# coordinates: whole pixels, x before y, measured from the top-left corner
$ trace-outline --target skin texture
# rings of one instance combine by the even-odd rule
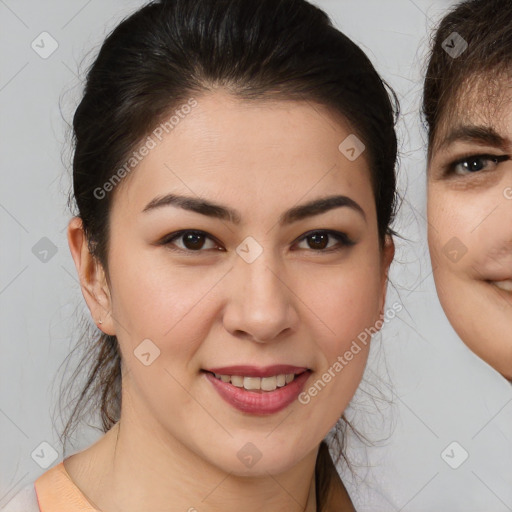
[[[315,510],[314,467],[319,443],[338,420],[358,387],[367,359],[369,344],[306,406],[296,401],[278,413],[261,417],[241,412],[222,400],[200,369],[241,364],[264,366],[281,363],[310,368],[313,372],[306,384],[306,389],[346,351],[360,332],[376,323],[383,311],[388,269],[394,251],[391,239],[380,249],[375,205],[365,153],[352,163],[337,148],[352,131],[343,119],[335,118],[322,106],[295,102],[241,102],[221,90],[197,98],[198,106],[161,142],[115,190],[110,223],[109,280],[87,250],[79,218],[71,219],[68,229],[69,244],[92,317],[103,331],[118,337],[124,362],[121,421],[93,446],[65,460],[65,466],[74,481],[95,505],[106,511],[175,510],[238,510],[242,502],[245,510]],[[141,212],[152,199],[171,192],[206,199],[239,210],[242,219],[239,225],[170,206]],[[342,207],[283,226],[277,224],[280,214],[291,207],[334,194],[347,195],[361,206],[364,216],[349,207]],[[167,235],[186,228],[208,232],[200,251],[179,252],[157,242]],[[349,248],[333,238],[327,239],[324,246],[340,250],[321,253],[305,233],[321,229],[341,231],[356,242]],[[134,349],[147,337],[159,348],[161,355],[146,367],[134,355]],[[247,236],[253,237],[264,250],[250,265],[234,251]],[[236,453],[250,441],[261,452],[261,458],[251,469],[242,464]],[[174,247],[186,251],[184,237],[174,241]]]
[[[453,327],[469,348],[509,380],[512,379],[512,292],[498,288],[495,283],[512,279],[512,163],[510,159],[496,163],[489,159],[480,161],[470,158],[465,165],[458,165],[456,173],[446,174],[445,169],[452,162],[474,155],[512,156],[512,99],[509,87],[484,91],[488,81],[480,81],[460,96],[459,104],[453,113],[442,122],[431,152],[428,175],[428,201],[429,243],[437,291],[442,305]],[[477,134],[456,139],[443,145],[461,126],[482,128],[482,132],[494,131],[500,137],[494,140]],[[472,172],[467,171],[468,164],[479,170]]]

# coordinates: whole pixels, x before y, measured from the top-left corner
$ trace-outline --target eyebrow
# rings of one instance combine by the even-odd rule
[[[167,194],[167,195],[156,197],[146,205],[142,212],[147,212],[165,206],[172,206],[195,212],[206,216],[229,221],[238,225],[241,221],[241,215],[239,211],[204,199],[178,195],[174,194]],[[324,213],[335,208],[342,207],[347,207],[357,212],[366,220],[365,212],[357,202],[345,195],[335,195],[316,199],[302,205],[293,207],[282,214],[279,219],[279,225],[288,225],[303,219]]]
[[[456,142],[467,142],[493,146],[504,150],[507,146],[507,139],[498,134],[495,130],[487,126],[469,125],[461,125],[451,130],[439,146],[439,149],[444,148]]]

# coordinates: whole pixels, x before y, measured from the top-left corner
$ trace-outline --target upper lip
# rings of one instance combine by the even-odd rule
[[[490,279],[485,280],[489,283],[493,284],[500,283],[504,283],[512,281],[512,278],[508,277],[509,278],[491,279]]]
[[[245,365],[234,365],[236,366],[217,367],[204,369],[207,371],[220,375],[260,377],[268,377],[283,374],[299,374],[308,370],[308,368],[288,365],[273,365],[264,367],[260,367]]]

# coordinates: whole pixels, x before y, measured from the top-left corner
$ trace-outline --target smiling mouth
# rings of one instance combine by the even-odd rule
[[[212,375],[217,379],[225,383],[229,383],[238,388],[243,388],[248,391],[259,392],[268,392],[275,391],[276,389],[285,387],[296,379],[295,378],[309,370],[305,370],[298,373],[279,374],[266,377],[245,376],[235,375],[224,375],[206,371]]]
[[[497,281],[489,281],[492,285],[503,291],[508,292],[512,292],[512,279],[507,279],[509,280]]]

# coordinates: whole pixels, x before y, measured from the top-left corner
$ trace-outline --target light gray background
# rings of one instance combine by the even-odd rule
[[[425,198],[425,134],[420,125],[421,78],[430,32],[441,14],[454,3],[447,0],[318,0],[313,2],[326,10],[340,29],[362,46],[385,79],[396,89],[402,105],[400,185],[405,198],[396,227],[408,240],[399,241],[392,277],[396,290],[390,289],[388,305],[398,300],[405,306],[398,318],[389,323],[375,340],[363,388],[373,397],[359,391],[350,410],[359,428],[373,440],[371,448],[351,439],[349,456],[354,464],[354,475],[340,466],[358,511],[451,511],[499,512],[512,510],[512,386],[464,347],[446,320],[436,297],[426,243]],[[57,369],[79,336],[75,318],[85,307],[66,240],[69,148],[59,106],[69,122],[80,93],[80,78],[108,31],[143,2],[132,0],[46,1],[0,0],[0,167],[1,171],[0,210],[1,241],[0,264],[1,351],[0,369],[0,508],[22,488],[45,471],[30,456],[44,440],[57,450],[59,463],[63,456],[51,418],[58,391]],[[30,46],[42,31],[48,31],[60,46],[48,59],[42,59]],[[458,469],[453,469],[440,457],[444,449],[455,440],[470,456]],[[57,247],[56,255],[44,264],[33,254],[32,247],[45,236]],[[100,435],[93,430],[84,431],[75,449],[83,449]],[[384,399],[374,400],[380,391]]]

